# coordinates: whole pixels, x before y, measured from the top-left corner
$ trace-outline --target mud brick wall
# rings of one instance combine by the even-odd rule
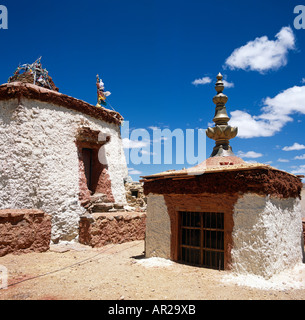
[[[83,244],[89,245],[92,247],[100,247],[112,243],[121,243],[138,240],[144,240],[145,236],[146,222],[146,213],[140,212],[108,212],[106,213],[94,213],[91,215],[85,215],[80,218],[79,229],[79,242]]]
[[[51,217],[40,210],[34,209],[5,209],[0,211],[0,257],[10,253],[17,253],[42,252],[48,251],[51,238]]]
[[[170,178],[157,180],[146,180],[144,184],[144,192],[146,196],[150,193],[157,194],[194,194],[209,193],[213,194],[234,193],[242,194],[249,193],[254,193],[262,195],[269,195],[281,198],[300,198],[302,187],[302,182],[297,177],[278,170],[270,169],[250,169],[252,170],[232,171],[228,171],[213,173],[207,173],[190,178],[186,180],[180,179],[179,180]]]

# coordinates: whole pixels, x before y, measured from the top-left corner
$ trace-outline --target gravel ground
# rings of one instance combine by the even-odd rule
[[[8,255],[0,258],[0,264],[6,267],[8,271],[8,288],[0,290],[0,300],[305,300],[305,264],[301,264],[291,271],[282,274],[268,281],[253,276],[241,277],[235,277],[229,272],[195,267],[172,262],[168,260],[153,258],[147,259],[143,258],[144,241],[135,241],[122,244],[110,245],[96,249],[78,244],[65,243],[51,246],[50,250],[44,253],[32,253],[20,255]]]

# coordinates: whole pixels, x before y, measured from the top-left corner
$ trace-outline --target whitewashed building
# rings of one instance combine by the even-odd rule
[[[37,208],[52,216],[52,239],[55,243],[61,240],[71,240],[78,237],[79,217],[85,213],[91,196],[97,193],[106,195],[108,202],[124,205],[126,202],[124,180],[128,174],[120,133],[120,126],[123,119],[119,113],[105,108],[99,105],[95,106],[61,93],[51,87],[51,89],[38,83],[34,84],[29,81],[27,77],[16,77],[10,82],[0,86],[0,209],[26,209]]]

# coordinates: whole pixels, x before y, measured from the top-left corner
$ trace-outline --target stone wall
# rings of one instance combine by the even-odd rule
[[[142,212],[122,212],[114,212],[94,213],[85,215],[80,218],[79,227],[79,242],[86,245],[90,245],[92,247],[100,247],[112,243],[121,243],[138,240],[144,240],[145,236],[146,214]]]
[[[126,183],[125,181],[126,199],[128,205],[138,211],[146,211],[147,203],[147,199],[144,193],[143,185],[144,184],[139,182],[127,181]]]
[[[8,209],[4,210],[0,210],[0,257],[10,253],[44,252],[48,250],[49,248],[51,237],[51,217],[40,210],[32,209]]]

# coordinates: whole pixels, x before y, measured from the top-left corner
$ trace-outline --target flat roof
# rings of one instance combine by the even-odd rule
[[[206,165],[206,161],[209,161],[210,158],[200,164],[196,166],[191,168],[187,168],[180,170],[170,170],[150,175],[141,177],[143,182],[147,181],[163,179],[172,178],[175,180],[178,179],[184,179],[191,178],[197,175],[201,175],[205,173],[232,172],[230,171],[243,171],[247,170],[262,169],[273,170],[283,172],[290,175],[296,176],[292,174],[282,170],[280,170],[269,165],[260,163],[252,163],[244,162],[233,164],[228,161],[220,162],[222,164],[214,165]],[[223,159],[224,157],[218,157]]]
[[[64,107],[68,109],[78,111],[85,114],[100,120],[118,125],[122,124],[123,118],[118,112],[101,107],[94,106],[86,102],[61,93],[38,86],[33,84],[20,82],[14,82],[10,83],[5,83],[0,86],[0,101],[3,100],[17,99],[24,98],[31,99],[54,104],[60,106]]]

